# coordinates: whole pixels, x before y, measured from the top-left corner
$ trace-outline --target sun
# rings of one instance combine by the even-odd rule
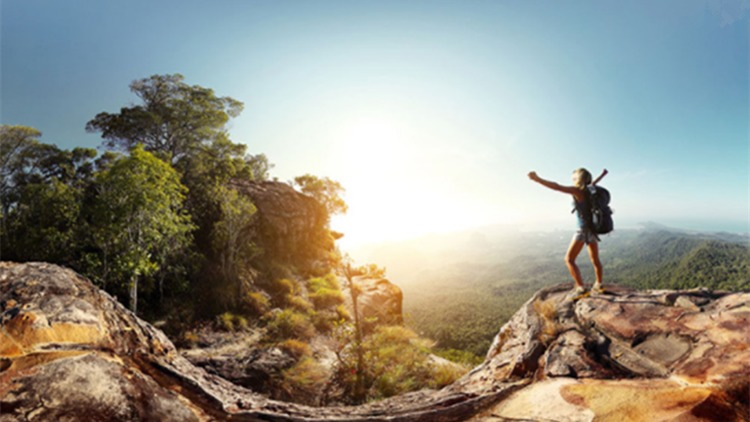
[[[341,180],[346,189],[344,198],[350,208],[346,215],[336,216],[332,221],[332,228],[345,234],[342,245],[357,245],[365,243],[401,239],[436,231],[450,224],[453,216],[446,215],[449,206],[440,203],[445,200],[437,187],[429,183],[430,175],[422,171],[421,155],[406,127],[395,120],[373,117],[353,119],[341,127],[336,143],[342,175]]]

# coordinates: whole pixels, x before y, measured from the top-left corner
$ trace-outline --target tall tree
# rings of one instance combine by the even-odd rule
[[[103,252],[104,273],[128,285],[131,311],[137,312],[139,278],[155,273],[168,257],[159,251],[166,249],[175,250],[177,246],[187,247],[193,226],[188,215],[181,211],[186,189],[180,182],[177,172],[167,164],[139,146],[135,146],[128,157],[119,158],[110,168],[97,175],[97,186],[98,194],[94,208],[93,222],[96,242]]]
[[[15,183],[15,176],[24,166],[24,158],[26,150],[30,147],[38,144],[38,139],[42,133],[36,129],[24,126],[4,125],[0,125],[0,215],[2,219],[0,227],[0,257],[2,257],[2,245],[7,233],[7,216],[12,203],[16,200],[13,190]]]
[[[221,217],[213,227],[212,238],[212,245],[218,260],[218,265],[221,281],[226,285],[233,287],[232,291],[228,292],[231,304],[236,306],[250,289],[249,280],[246,273],[250,266],[250,260],[258,253],[255,245],[247,240],[249,236],[248,231],[251,227],[252,219],[257,209],[247,196],[242,195],[232,188],[221,186],[216,189],[215,196],[220,205]]]
[[[226,136],[225,125],[231,117],[236,117],[242,111],[243,103],[229,97],[217,97],[211,89],[184,83],[184,77],[178,73],[170,75],[156,75],[134,81],[130,84],[131,91],[142,100],[142,104],[121,108],[120,113],[111,113],[103,112],[87,123],[86,128],[88,132],[100,132],[110,148],[128,150],[141,143],[145,150],[153,153],[171,163],[175,164],[186,156],[194,153],[200,146]]]

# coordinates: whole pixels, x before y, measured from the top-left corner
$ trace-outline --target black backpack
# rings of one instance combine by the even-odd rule
[[[587,186],[588,195],[588,200],[591,210],[591,216],[590,229],[596,234],[607,234],[613,230],[613,226],[612,211],[609,205],[610,199],[610,194],[608,190],[602,187],[594,185]]]

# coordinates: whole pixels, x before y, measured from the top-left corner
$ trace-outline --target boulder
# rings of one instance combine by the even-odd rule
[[[402,309],[403,299],[403,294],[400,288],[385,278],[364,276],[357,276],[352,279],[360,292],[357,298],[360,317],[368,331],[378,325],[399,325],[403,323],[403,313]],[[344,278],[339,278],[348,311],[353,314],[353,308],[348,284]]]

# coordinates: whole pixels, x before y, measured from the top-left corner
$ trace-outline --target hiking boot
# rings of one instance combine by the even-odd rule
[[[586,293],[586,290],[585,286],[576,286],[572,289],[572,293],[579,295]]]
[[[591,291],[592,294],[602,294],[604,291],[600,283],[595,283],[592,288]]]

